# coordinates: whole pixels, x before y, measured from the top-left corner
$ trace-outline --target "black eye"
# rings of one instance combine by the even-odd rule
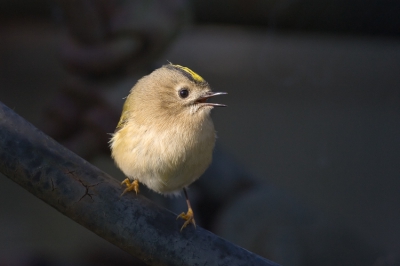
[[[189,95],[189,90],[185,88],[181,89],[180,88],[179,93],[178,91],[180,97],[183,98],[187,98]]]

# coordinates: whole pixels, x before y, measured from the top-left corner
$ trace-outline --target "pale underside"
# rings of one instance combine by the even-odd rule
[[[112,154],[118,166],[130,180],[137,180],[151,189],[162,194],[178,193],[184,187],[188,186],[202,175],[212,161],[212,152],[215,142],[215,130],[211,119],[207,113],[200,121],[196,121],[197,125],[190,130],[186,127],[181,127],[177,126],[174,120],[165,121],[166,124],[162,127],[155,128],[150,122],[148,125],[140,124],[142,125],[134,124],[133,120],[129,121],[125,126],[115,133],[111,141]]]

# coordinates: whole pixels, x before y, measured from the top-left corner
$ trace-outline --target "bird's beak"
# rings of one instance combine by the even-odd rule
[[[219,107],[225,107],[228,106],[224,104],[212,103],[207,102],[208,99],[215,96],[228,94],[225,92],[207,92],[206,94],[200,97],[196,100],[196,103],[202,103],[204,105]]]

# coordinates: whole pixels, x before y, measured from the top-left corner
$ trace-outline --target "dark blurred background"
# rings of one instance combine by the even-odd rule
[[[83,157],[120,180],[124,178],[110,159],[107,141],[117,122],[123,100],[137,79],[169,61],[189,67],[205,78],[215,91],[230,92],[222,100],[229,108],[215,110],[212,115],[219,135],[214,162],[203,178],[192,185],[190,195],[195,203],[196,218],[202,226],[254,252],[285,265],[400,265],[400,2],[387,0],[361,1],[272,0],[268,1],[185,0],[134,1],[0,0],[0,100],[36,126]],[[0,265],[142,265],[123,252],[57,212],[5,177],[0,175]],[[151,198],[178,213],[184,209],[184,200],[165,198],[143,191]]]

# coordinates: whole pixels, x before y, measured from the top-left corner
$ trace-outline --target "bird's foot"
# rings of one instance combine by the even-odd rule
[[[177,220],[179,218],[184,218],[182,219],[186,220],[180,230],[181,231],[190,223],[192,223],[196,229],[196,224],[195,222],[193,210],[190,207],[187,212],[187,213],[182,212],[179,216],[178,214]]]
[[[122,196],[126,193],[130,191],[134,191],[136,192],[136,196],[139,192],[139,182],[136,180],[135,179],[132,183],[127,177],[126,179],[122,181],[121,185],[126,185],[127,187],[123,192],[121,195]]]

